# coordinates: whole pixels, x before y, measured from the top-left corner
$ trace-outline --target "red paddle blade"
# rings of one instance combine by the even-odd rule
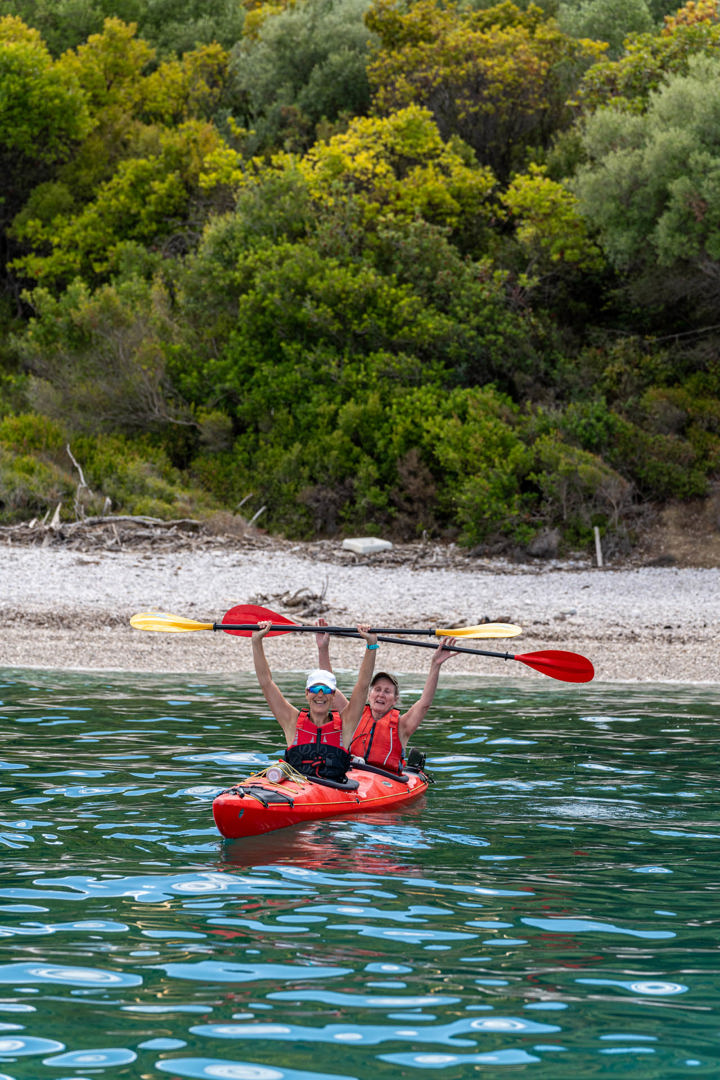
[[[590,682],[594,677],[594,667],[588,659],[579,654],[562,650],[547,650],[539,652],[517,655],[513,658],[551,677],[562,681],[575,682]]]
[[[260,622],[270,621],[274,624],[287,624],[289,628],[295,625],[293,621],[264,607],[255,605],[238,605],[229,610],[223,617],[222,624],[256,625]],[[253,630],[226,630],[225,633],[243,637],[252,637]],[[271,637],[284,634],[290,631],[278,630],[272,630],[265,637]]]

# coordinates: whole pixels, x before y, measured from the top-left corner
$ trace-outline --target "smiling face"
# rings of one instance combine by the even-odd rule
[[[306,689],[306,699],[311,719],[317,724],[320,725],[325,722],[332,706],[335,691],[325,686],[317,685]]]
[[[368,695],[368,699],[373,717],[377,720],[394,708],[398,700],[399,694],[398,690],[394,683],[388,678],[381,676],[372,685]]]

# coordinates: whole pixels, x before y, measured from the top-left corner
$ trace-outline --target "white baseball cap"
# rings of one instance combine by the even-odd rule
[[[337,684],[335,676],[332,672],[322,669],[314,669],[309,674],[306,681],[306,689],[314,685],[321,684],[328,687],[334,692],[337,688]]]

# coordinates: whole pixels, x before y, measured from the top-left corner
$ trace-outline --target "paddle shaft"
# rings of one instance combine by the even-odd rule
[[[358,634],[352,629],[347,627],[323,626],[315,625],[311,626],[283,623],[271,625],[268,630],[278,632],[311,632],[317,634],[326,633],[339,635]],[[376,628],[371,628],[369,632],[376,634],[384,633],[391,634],[423,635],[428,636],[436,636],[436,629]],[[259,624],[244,624],[222,623],[214,622],[211,628],[216,631],[256,631],[261,628]]]
[[[437,644],[384,636],[378,636],[378,641],[436,649],[442,648],[451,651],[517,661],[549,677],[568,682],[590,682],[594,676],[594,669],[588,660],[578,654],[563,652],[543,652],[531,654],[512,654],[444,644],[442,640]],[[345,637],[358,637],[357,633],[345,633]]]
[[[410,640],[410,641],[400,638],[378,635],[378,641],[406,645],[436,649],[442,648],[448,651],[462,652],[504,659],[504,660],[515,659],[514,654],[497,652],[470,648],[461,646],[443,644],[444,638],[436,644],[434,643]],[[345,631],[343,636],[350,637],[359,637],[358,633]]]

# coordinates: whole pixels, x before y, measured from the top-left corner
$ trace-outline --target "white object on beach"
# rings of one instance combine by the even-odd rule
[[[363,538],[349,538],[342,541],[342,548],[354,552],[355,554],[364,555],[373,554],[380,551],[392,549],[393,544],[389,541],[373,537],[365,537]]]

